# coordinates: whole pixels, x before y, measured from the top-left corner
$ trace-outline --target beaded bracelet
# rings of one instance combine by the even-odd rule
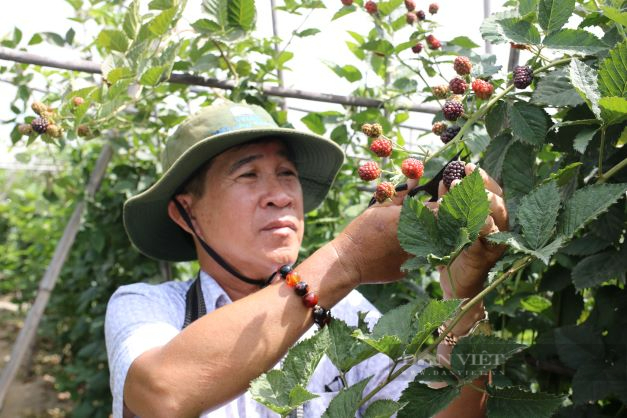
[[[309,287],[307,283],[301,280],[300,275],[289,265],[283,265],[278,271],[282,279],[285,280],[288,286],[294,288],[296,294],[302,297],[305,306],[313,309],[313,321],[321,328],[328,324],[331,320],[331,311],[318,305],[318,296],[314,291],[309,291]]]

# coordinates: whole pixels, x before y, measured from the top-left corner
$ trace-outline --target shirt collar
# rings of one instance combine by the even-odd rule
[[[200,272],[201,284],[203,291],[206,306],[208,311],[212,311],[232,302],[229,296],[213,277],[212,277],[207,273],[201,270]]]

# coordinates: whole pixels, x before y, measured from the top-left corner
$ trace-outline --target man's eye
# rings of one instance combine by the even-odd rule
[[[297,176],[297,173],[295,171],[291,170],[285,170],[280,172],[280,175],[285,176]]]
[[[248,178],[254,178],[256,177],[256,173],[252,172],[248,172],[240,175],[239,177]]]

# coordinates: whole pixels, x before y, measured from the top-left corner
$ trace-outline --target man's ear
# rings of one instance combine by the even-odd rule
[[[177,225],[190,234],[194,236],[193,232],[183,218],[177,206],[172,199],[168,203],[168,215]],[[190,218],[192,219],[190,207],[191,209],[192,197],[188,194],[180,194],[173,197],[175,199],[179,202]],[[193,219],[190,221],[193,223]]]

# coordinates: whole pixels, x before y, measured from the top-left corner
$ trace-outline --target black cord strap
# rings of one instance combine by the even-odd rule
[[[176,206],[181,216],[188,226],[192,231],[201,244],[206,253],[210,256],[223,268],[228,272],[242,281],[249,284],[255,285],[261,288],[268,286],[273,280],[277,272],[272,273],[267,279],[250,279],[239,272],[226,261],[201,238],[197,234],[195,229],[188,214],[181,204],[177,199],[172,199]]]

